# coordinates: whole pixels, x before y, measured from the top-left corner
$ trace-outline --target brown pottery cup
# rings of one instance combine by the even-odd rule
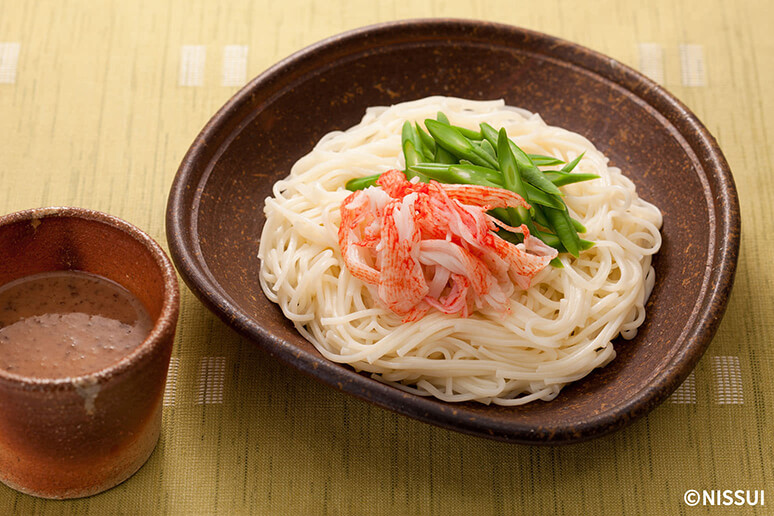
[[[27,275],[53,271],[73,270],[96,274],[120,284],[141,301],[153,320],[151,332],[139,346],[116,362],[96,372],[76,377],[52,379],[21,376],[0,369],[0,481],[17,490],[40,497],[61,499],[89,496],[113,487],[131,476],[147,461],[159,438],[163,394],[179,309],[179,291],[174,268],[162,249],[146,234],[128,223],[107,214],[79,208],[39,208],[0,217],[0,286]]]

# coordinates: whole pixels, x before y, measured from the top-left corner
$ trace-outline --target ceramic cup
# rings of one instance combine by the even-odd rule
[[[40,497],[61,499],[89,496],[113,487],[131,476],[147,461],[159,438],[163,394],[179,309],[179,290],[173,266],[161,248],[145,233],[128,223],[107,214],[79,208],[41,208],[0,216],[0,285],[28,275],[51,271],[78,270],[102,276],[122,285],[142,302],[154,322],[151,332],[139,347],[104,369],[80,377],[52,379],[19,376],[0,369],[0,481],[17,490]]]

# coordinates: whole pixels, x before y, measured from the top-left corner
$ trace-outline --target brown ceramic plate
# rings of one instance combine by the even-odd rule
[[[410,417],[458,431],[501,440],[526,443],[564,443],[592,438],[622,427],[653,409],[680,385],[707,348],[724,311],[733,280],[739,245],[740,227],[738,200],[730,170],[713,137],[686,107],[652,81],[612,59],[567,41],[511,26],[463,20],[415,20],[371,26],[331,38],[300,51],[261,74],[240,91],[208,123],[185,156],[173,184],[167,210],[167,232],[173,258],[187,284],[205,304],[233,328],[285,362],[335,388]],[[437,94],[479,99],[504,98],[507,103],[540,113],[547,122],[585,135],[636,183],[640,195],[664,211],[663,246],[655,261],[657,283],[648,306],[648,317],[635,341],[616,343],[617,358],[608,366],[565,388],[556,400],[509,408],[468,403],[452,404],[404,393],[322,358],[264,296],[258,284],[258,241],[264,221],[263,206],[274,182],[287,174],[292,164],[329,131],[348,128],[359,121],[367,106],[384,105]]]

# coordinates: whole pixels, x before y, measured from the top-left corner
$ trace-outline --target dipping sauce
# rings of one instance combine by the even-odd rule
[[[150,333],[152,321],[141,302],[124,287],[103,277],[79,271],[58,271],[31,275],[0,286],[0,369],[19,375],[46,378],[61,378],[77,376],[97,371],[117,362],[141,344]]]

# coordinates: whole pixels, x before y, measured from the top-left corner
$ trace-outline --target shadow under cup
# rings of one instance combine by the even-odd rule
[[[75,498],[95,494],[115,486],[129,477],[143,465],[154,449],[159,437],[163,394],[179,309],[179,291],[174,269],[162,249],[147,235],[132,225],[106,214],[79,208],[44,208],[15,213],[0,218],[0,285],[37,273],[69,270],[82,271],[101,276],[122,285],[144,305],[154,323],[151,332],[139,346],[116,362],[96,372],[73,378],[50,379],[20,376],[0,369],[0,481],[19,491],[45,498]]]

